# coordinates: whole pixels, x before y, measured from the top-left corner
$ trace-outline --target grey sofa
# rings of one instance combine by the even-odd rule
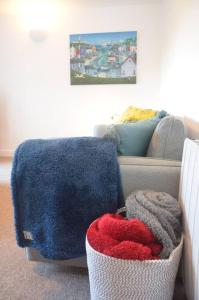
[[[177,153],[178,157],[181,157],[183,149],[183,144],[185,135],[185,131],[182,124],[175,129],[175,132],[170,133],[175,140],[175,145],[173,155],[171,150],[168,146],[169,139],[168,132],[164,150],[162,153],[162,145],[160,145],[161,148],[159,152],[162,155],[168,155],[169,159],[165,158],[149,157],[130,157],[124,156],[118,157],[120,167],[122,184],[125,198],[132,192],[139,189],[150,189],[169,193],[176,198],[178,198],[179,186],[181,163],[179,160],[172,160],[173,156],[175,158]],[[27,259],[33,261],[53,263],[65,265],[69,266],[86,267],[86,257],[59,261],[46,259],[40,255],[39,251],[31,248],[25,248]],[[105,132],[107,125],[99,125],[95,127],[94,134],[96,136],[102,136]],[[151,148],[158,140],[157,135],[160,133],[154,132],[155,141],[151,140]],[[151,156],[155,153],[150,150]],[[161,136],[159,140],[163,140]],[[172,128],[170,122],[170,129]]]

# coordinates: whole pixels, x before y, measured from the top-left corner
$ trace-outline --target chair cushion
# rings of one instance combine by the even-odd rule
[[[147,150],[153,133],[159,121],[158,117],[153,119],[121,124],[116,124],[109,127],[104,137],[109,138],[116,142],[117,146],[118,155],[135,156],[146,156]]]
[[[167,116],[160,121],[154,132],[147,152],[147,156],[150,157],[164,158],[166,159],[181,160],[182,158],[183,147],[184,141],[186,137],[186,132],[185,127],[182,121],[179,119],[173,116]]]

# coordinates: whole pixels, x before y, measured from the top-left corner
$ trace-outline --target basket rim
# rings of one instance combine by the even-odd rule
[[[170,258],[164,259],[158,259],[150,260],[146,260],[140,261],[142,260],[126,259],[117,258],[110,256],[106,255],[96,250],[92,247],[88,241],[87,236],[86,237],[86,247],[89,247],[94,252],[98,255],[99,255],[105,258],[108,258],[115,261],[116,260],[124,263],[125,262],[127,263],[132,262],[136,262],[138,264],[142,264],[144,263],[149,265],[154,264],[156,264],[162,262],[167,263],[171,262],[176,253],[183,245],[184,234],[182,233],[181,237],[180,242],[176,248],[172,251],[169,257]]]

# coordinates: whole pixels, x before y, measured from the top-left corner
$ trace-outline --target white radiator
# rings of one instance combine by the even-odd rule
[[[187,296],[189,300],[199,300],[199,141],[193,141],[189,139],[186,139],[184,148],[182,164],[180,186],[180,199],[183,211],[185,240],[184,241],[183,268],[184,279],[186,292]]]

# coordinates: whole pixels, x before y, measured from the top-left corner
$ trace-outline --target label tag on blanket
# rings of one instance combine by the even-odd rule
[[[29,240],[33,240],[33,238],[31,232],[27,231],[23,231],[24,237],[24,238]]]

